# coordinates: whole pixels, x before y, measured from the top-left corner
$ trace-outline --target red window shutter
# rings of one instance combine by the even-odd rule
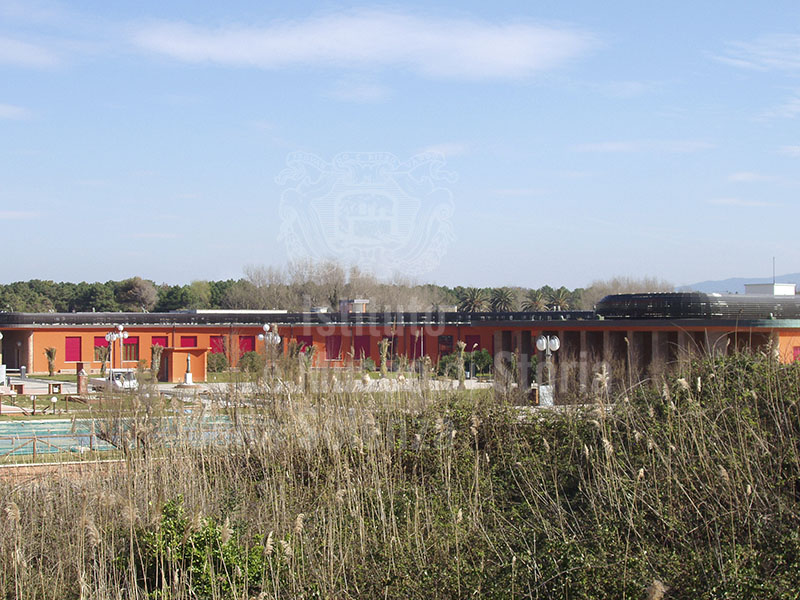
[[[341,357],[341,351],[342,339],[341,335],[332,335],[327,337],[326,338],[326,358],[329,360],[339,360]]]
[[[239,336],[239,344],[240,354],[251,352],[255,350],[255,336]]]
[[[123,340],[123,359],[126,361],[133,361],[139,359],[139,350],[138,346],[139,342],[139,336],[129,336]]]
[[[296,335],[296,341],[302,352],[306,350],[304,349],[313,345],[313,336],[309,335]]]
[[[468,353],[473,352],[473,348],[477,343],[477,347],[474,348],[474,351],[482,350],[481,345],[480,335],[466,335],[465,340],[466,346],[464,351]]]
[[[108,339],[107,341],[104,336],[95,336],[94,339],[94,346],[95,348],[100,347],[108,347],[109,345]]]
[[[213,354],[220,353],[224,353],[224,336],[210,336],[210,348],[211,348],[210,352]]]
[[[354,359],[359,360],[371,357],[370,348],[370,335],[355,335],[353,343],[354,355]]]
[[[181,336],[180,341],[180,347],[197,347],[197,336]]]
[[[65,362],[77,362],[81,361],[81,337],[65,337]]]
[[[156,346],[167,347],[168,343],[168,336],[152,336],[151,341],[151,346]]]
[[[800,346],[797,346],[793,347],[793,358],[796,362],[800,357]]]

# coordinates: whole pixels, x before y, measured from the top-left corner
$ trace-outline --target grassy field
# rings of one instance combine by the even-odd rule
[[[592,405],[555,411],[519,410],[502,392],[398,392],[376,395],[333,391],[321,380],[307,393],[272,395],[266,389],[248,398],[234,385],[226,393],[232,427],[224,443],[199,444],[183,432],[196,431],[203,417],[195,414],[177,423],[169,446],[155,432],[162,407],[144,400],[107,415],[110,424],[125,423],[118,441],[125,459],[113,476],[53,477],[30,484],[0,484],[0,595],[12,598],[512,598],[796,598],[800,580],[800,367],[778,364],[763,356],[738,355],[692,363],[685,371],[613,395],[598,378]]]

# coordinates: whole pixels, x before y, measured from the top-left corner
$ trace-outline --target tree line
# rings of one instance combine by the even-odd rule
[[[673,285],[653,278],[635,279],[622,277],[594,282],[586,288],[551,287],[529,288],[510,286],[487,288],[422,284],[398,277],[385,281],[355,267],[347,268],[335,262],[314,263],[310,262],[292,262],[284,268],[250,266],[244,269],[244,278],[222,280],[197,280],[185,285],[158,284],[138,276],[122,280],[90,283],[57,282],[37,279],[0,285],[0,312],[162,312],[197,309],[232,309],[236,310],[285,309],[291,312],[309,311],[318,306],[337,311],[340,300],[360,298],[369,300],[368,310],[418,312],[455,309],[467,312],[498,311],[533,311],[590,309],[606,294],[639,291],[672,291]]]

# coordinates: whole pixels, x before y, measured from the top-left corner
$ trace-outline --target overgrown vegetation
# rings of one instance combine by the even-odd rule
[[[82,312],[149,311],[164,312],[189,309],[285,309],[293,312],[307,311],[320,305],[338,312],[340,299],[369,298],[369,311],[432,311],[457,307],[463,311],[530,311],[591,308],[606,294],[623,292],[670,291],[671,284],[651,278],[637,279],[619,277],[608,281],[595,281],[588,289],[543,286],[535,289],[516,287],[483,288],[421,284],[400,279],[383,281],[356,268],[347,269],[334,262],[319,263],[295,262],[282,269],[247,266],[244,278],[214,281],[195,281],[186,285],[156,284],[140,277],[118,281],[73,283],[36,280],[0,285],[0,311],[35,312]]]
[[[172,417],[170,442],[165,448],[156,432],[164,426],[153,398],[141,398],[135,410],[119,417],[140,443],[127,446],[126,460],[110,471],[0,484],[0,596],[20,598],[545,598],[796,598],[800,578],[800,365],[780,365],[764,355],[741,354],[689,363],[685,372],[641,384],[612,398],[603,378],[597,378],[592,405],[557,411],[526,411],[506,404],[502,393],[435,392],[412,386],[388,393],[361,393],[356,382],[318,370],[305,393],[264,378],[250,391],[231,385],[217,401],[232,407],[224,444],[201,444],[191,435],[209,416]]]

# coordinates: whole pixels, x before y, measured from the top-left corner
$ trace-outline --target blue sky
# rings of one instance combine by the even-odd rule
[[[304,247],[291,249],[280,235],[288,220],[281,200],[287,189],[278,179],[291,153],[304,152],[328,163],[343,152],[386,152],[405,162],[425,152],[441,152],[454,179],[447,181],[446,242],[426,251],[435,258],[407,275],[448,285],[581,285],[613,275],[657,276],[678,284],[735,276],[769,276],[774,255],[779,273],[800,271],[800,251],[796,242],[800,181],[800,2],[487,2],[377,4],[224,2],[49,2],[0,0],[0,218],[5,256],[1,279],[108,280],[136,275],[173,283],[241,276],[245,265],[282,265]],[[423,229],[430,215],[408,223]],[[387,242],[379,249],[389,252],[402,252]]]

